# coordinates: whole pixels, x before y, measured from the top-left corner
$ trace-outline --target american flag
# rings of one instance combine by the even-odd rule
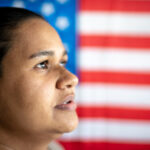
[[[78,103],[78,107],[77,111],[80,119],[79,125],[77,129],[71,133],[66,134],[60,138],[59,142],[63,144],[66,150],[150,150],[150,0],[65,0],[12,0],[11,2],[8,0],[0,0],[0,6],[13,6],[27,8],[43,15],[59,33],[70,57],[67,67],[70,71],[78,75],[80,79],[80,82],[77,88],[77,95],[76,99]]]

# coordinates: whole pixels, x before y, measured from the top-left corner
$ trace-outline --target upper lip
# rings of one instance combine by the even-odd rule
[[[65,99],[64,97],[63,100],[58,104],[57,105],[67,104],[69,101],[74,101],[75,95],[74,94],[70,94],[66,96],[65,95]]]

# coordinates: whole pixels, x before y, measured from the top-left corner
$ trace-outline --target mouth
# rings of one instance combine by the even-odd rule
[[[56,109],[63,110],[67,110],[74,111],[75,110],[77,106],[75,102],[74,101],[74,95],[70,95],[66,97],[65,98],[62,103],[59,104],[55,106]]]

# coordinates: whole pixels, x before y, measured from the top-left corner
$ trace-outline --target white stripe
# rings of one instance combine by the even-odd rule
[[[114,48],[116,49],[110,48],[104,48],[86,47],[82,47],[78,54],[78,62],[79,67],[83,70],[96,70],[100,69],[105,70],[111,70],[135,71],[149,71],[150,73],[150,51],[148,50],[133,50],[127,49],[129,50],[124,49],[120,49]]]
[[[80,140],[87,141],[85,140],[96,141],[104,140],[109,141],[121,141],[126,142],[126,141],[130,142],[141,143],[149,143],[150,141],[150,122],[131,121],[124,120],[118,121],[120,120],[114,120],[108,119],[110,120],[101,119],[93,120],[95,119],[90,120],[84,119],[85,120],[80,120],[80,123],[77,129],[71,133],[67,134],[65,134],[62,138],[62,140]]]
[[[150,35],[150,13],[127,13],[105,12],[84,12],[86,11],[79,13],[78,27],[81,34],[114,34],[135,35]]]
[[[137,86],[129,85],[131,86],[124,85],[120,85],[102,84],[97,84],[91,83],[93,84],[83,83],[77,87],[76,96],[76,101],[81,105],[91,105],[89,106],[96,105],[103,105],[120,106],[135,107],[150,108],[150,86]]]

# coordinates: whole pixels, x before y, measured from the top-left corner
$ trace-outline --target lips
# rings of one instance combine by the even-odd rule
[[[56,109],[65,110],[75,110],[77,106],[75,102],[74,101],[74,95],[70,95],[66,97],[65,98],[62,103],[55,106]]]

